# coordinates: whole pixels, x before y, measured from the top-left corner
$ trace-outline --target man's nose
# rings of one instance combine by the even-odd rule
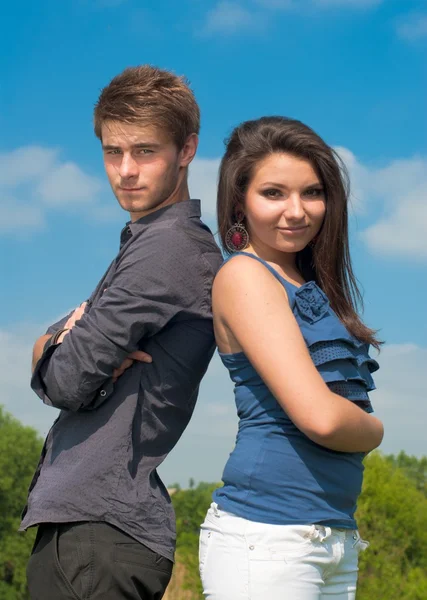
[[[130,153],[124,153],[119,169],[119,173],[122,178],[129,178],[138,175],[138,167],[137,163]]]

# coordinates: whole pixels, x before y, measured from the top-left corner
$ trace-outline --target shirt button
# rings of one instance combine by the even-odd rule
[[[254,550],[255,546],[254,548],[254,545],[250,545],[249,548],[250,550]]]
[[[100,396],[103,397],[104,397],[108,394],[107,393],[105,390],[101,390],[100,392]]]

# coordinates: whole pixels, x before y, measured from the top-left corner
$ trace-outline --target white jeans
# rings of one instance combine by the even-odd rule
[[[205,597],[210,600],[355,600],[358,566],[358,553],[369,545],[354,530],[334,529],[317,525],[271,525],[250,521],[222,511],[213,503],[208,511],[205,521],[201,527],[199,557],[200,572]]]

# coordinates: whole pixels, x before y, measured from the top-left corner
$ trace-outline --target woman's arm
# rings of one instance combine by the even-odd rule
[[[313,441],[332,450],[351,452],[368,452],[380,445],[383,435],[383,426],[379,420],[346,399],[330,391],[314,365],[288,301],[285,290],[269,272],[258,262],[239,256],[226,264],[217,275],[213,289],[213,308],[216,321],[228,329],[284,410],[297,427]]]

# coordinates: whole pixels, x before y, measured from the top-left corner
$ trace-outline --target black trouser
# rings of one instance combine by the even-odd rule
[[[27,576],[31,600],[160,600],[163,596],[170,579],[172,571],[172,562],[154,552],[113,526],[98,522],[85,522],[66,524],[44,524],[40,526],[27,568]]]

